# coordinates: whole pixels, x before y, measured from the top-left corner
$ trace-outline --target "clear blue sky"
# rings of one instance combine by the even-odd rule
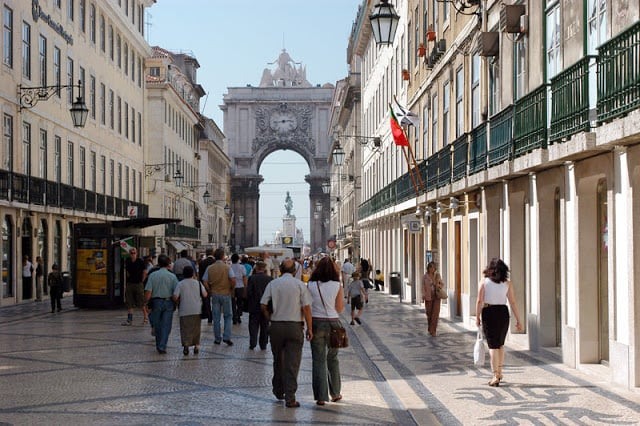
[[[258,85],[264,68],[277,59],[282,47],[286,48],[293,60],[306,66],[307,79],[312,84],[334,83],[347,75],[346,51],[351,28],[362,0],[269,0],[160,0],[148,10],[147,42],[172,51],[191,51],[199,62],[198,80],[209,96],[201,101],[202,113],[213,119],[223,129],[222,112],[219,108],[228,87],[243,87],[249,84]],[[302,157],[291,151],[278,151],[267,157],[259,170],[265,179],[260,188],[260,243],[271,240],[274,233],[282,224],[286,191],[290,191],[294,206],[292,213],[298,218],[297,226],[304,231],[305,239],[309,240],[309,188],[303,177],[310,172],[308,166]]]

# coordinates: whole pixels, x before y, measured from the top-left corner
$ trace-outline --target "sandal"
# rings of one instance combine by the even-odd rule
[[[316,404],[319,406],[323,406],[325,405],[325,401],[321,400],[318,400],[317,402],[316,400]]]
[[[333,402],[337,402],[341,400],[342,399],[342,395],[338,395],[334,397],[330,400]]]
[[[295,408],[300,407],[300,403],[298,401],[294,400],[290,401],[287,401],[285,404],[286,407],[291,408]]]

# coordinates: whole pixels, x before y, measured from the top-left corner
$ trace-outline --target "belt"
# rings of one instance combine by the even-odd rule
[[[498,306],[505,306],[507,305],[501,304],[492,304],[484,303],[483,307]]]
[[[312,317],[312,320],[315,321],[336,321],[340,319],[341,318],[332,318],[316,317]]]
[[[303,325],[304,323],[304,321],[271,321],[271,323],[291,324],[299,324]]]
[[[150,299],[155,300],[172,300],[171,297],[165,298],[157,297],[153,297]]]

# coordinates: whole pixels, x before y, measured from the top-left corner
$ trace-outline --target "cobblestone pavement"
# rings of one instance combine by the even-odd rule
[[[203,323],[203,344],[199,355],[182,356],[179,338],[179,327],[176,315],[167,355],[158,355],[148,329],[137,314],[134,327],[120,326],[126,314],[124,310],[80,310],[71,306],[71,296],[63,299],[63,312],[50,315],[48,301],[0,308],[0,425],[78,425],[163,424],[184,426],[245,424],[399,424],[403,425],[458,424],[555,424],[640,424],[640,393],[612,387],[594,375],[567,368],[552,353],[515,350],[510,338],[505,369],[505,383],[498,388],[488,387],[489,368],[474,368],[471,355],[475,334],[458,323],[441,320],[438,337],[432,338],[426,332],[426,318],[419,308],[397,302],[397,297],[374,292],[366,308],[362,326],[348,326],[351,346],[340,353],[344,400],[319,407],[314,404],[311,387],[311,357],[309,345],[305,344],[297,397],[303,406],[297,409],[286,408],[271,395],[271,351],[250,351],[246,321],[233,327],[234,346],[214,345],[211,327]]]

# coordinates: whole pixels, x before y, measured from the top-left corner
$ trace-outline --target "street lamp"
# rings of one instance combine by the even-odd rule
[[[345,156],[345,152],[344,150],[340,145],[337,141],[334,149],[332,153],[334,165],[340,166],[343,164]]]
[[[398,24],[400,18],[395,9],[387,0],[381,0],[380,3],[375,6],[373,13],[369,17],[375,41],[379,45],[388,45],[393,43]]]
[[[35,87],[24,87],[18,84],[18,93],[20,105],[20,110],[33,108],[39,101],[46,101],[55,93],[64,88],[78,88],[78,94],[69,111],[71,116],[74,127],[84,127],[89,111],[82,97],[83,89],[82,82],[80,79],[77,85],[70,84],[70,85],[43,86]]]
[[[167,166],[177,166],[179,162],[166,162],[168,163],[148,164],[144,164],[145,170],[145,176],[147,177]],[[177,186],[181,185],[183,179],[183,175],[179,169],[176,169],[175,174],[174,172],[173,178]]]
[[[322,183],[322,190],[324,194],[330,194],[331,188],[331,183],[328,181],[326,181]]]

